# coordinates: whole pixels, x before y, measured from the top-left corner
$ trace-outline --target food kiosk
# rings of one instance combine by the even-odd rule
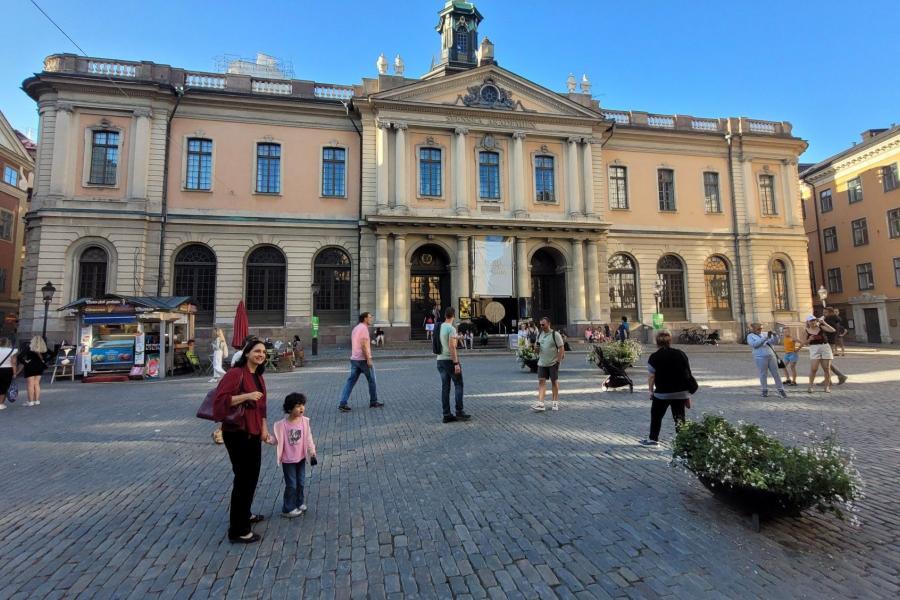
[[[118,373],[126,373],[134,377],[163,378],[174,370],[177,352],[186,348],[186,342],[193,337],[196,308],[189,297],[137,297],[108,294],[99,298],[82,298],[58,309],[62,311],[70,311],[74,321],[74,339],[78,341],[78,372],[92,375]]]

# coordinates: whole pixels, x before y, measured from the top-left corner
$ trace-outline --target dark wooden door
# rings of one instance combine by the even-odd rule
[[[877,309],[864,309],[865,324],[867,339],[868,343],[881,343],[880,322]]]

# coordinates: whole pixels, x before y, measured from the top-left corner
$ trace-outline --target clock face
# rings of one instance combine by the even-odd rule
[[[494,103],[498,101],[499,95],[497,88],[491,85],[487,85],[482,88],[480,94],[483,101],[487,103]]]

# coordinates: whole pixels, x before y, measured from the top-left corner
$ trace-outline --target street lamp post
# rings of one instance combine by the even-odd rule
[[[817,294],[820,299],[822,303],[823,311],[827,308],[826,304],[826,300],[828,296],[828,291],[823,284],[818,290]]]
[[[317,283],[313,283],[311,286],[312,298],[312,335],[311,346],[313,356],[318,356],[318,319],[316,312],[317,299],[320,291],[321,286]]]
[[[42,338],[46,343],[46,336],[47,322],[49,307],[52,301],[56,289],[49,280],[41,289],[44,305],[44,312],[42,332]]]

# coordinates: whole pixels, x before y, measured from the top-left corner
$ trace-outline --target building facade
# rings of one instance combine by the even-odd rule
[[[900,172],[900,125],[886,129],[869,130],[861,134],[861,142],[819,163],[805,166],[801,173],[806,230],[809,237],[809,256],[812,290],[824,286],[828,294],[826,303],[838,307],[849,326],[850,335],[857,341],[872,343],[893,343],[900,339]]]
[[[25,215],[33,178],[34,163],[32,142],[12,128],[4,116],[0,112],[0,172],[2,176],[0,183],[0,336],[10,336],[16,333],[19,315],[20,287],[24,256]]]
[[[747,321],[787,322],[810,310],[809,280],[796,165],[806,143],[791,135],[790,123],[608,110],[591,97],[591,82],[568,77],[566,93],[553,92],[499,66],[490,40],[478,38],[482,17],[473,3],[448,1],[439,15],[440,58],[422,78],[407,78],[399,55],[391,75],[383,55],[376,64],[378,74],[352,87],[234,73],[198,73],[158,64],[54,55],[23,87],[38,103],[42,121],[34,206],[29,217],[24,319],[33,326],[41,304],[36,282],[58,281],[60,303],[105,292],[194,296],[199,308],[198,325],[230,325],[239,299],[247,301],[252,329],[268,336],[308,335],[313,313],[322,320],[322,336],[344,336],[360,310],[370,310],[391,339],[420,336],[424,317],[435,307],[458,306],[466,316],[490,315],[501,332],[523,315],[547,315],[572,334],[588,325],[620,320],[649,323],[658,303],[671,328],[707,324],[734,339]],[[49,329],[65,332],[65,316],[57,315]]]

